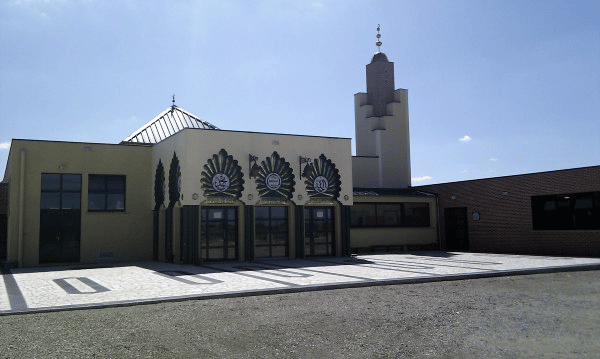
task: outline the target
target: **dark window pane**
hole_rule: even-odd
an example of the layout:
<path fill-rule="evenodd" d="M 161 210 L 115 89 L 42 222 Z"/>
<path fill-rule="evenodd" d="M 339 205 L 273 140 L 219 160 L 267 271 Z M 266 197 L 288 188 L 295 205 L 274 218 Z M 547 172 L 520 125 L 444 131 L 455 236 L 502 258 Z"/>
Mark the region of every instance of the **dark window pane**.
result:
<path fill-rule="evenodd" d="M 109 176 L 107 179 L 107 192 L 112 193 L 124 193 L 125 191 L 125 177 L 121 176 Z"/>
<path fill-rule="evenodd" d="M 125 199 L 123 194 L 109 194 L 105 197 L 107 197 L 106 204 L 106 209 L 109 210 L 124 210 L 125 208 L 124 203 Z"/>
<path fill-rule="evenodd" d="M 287 214 L 286 207 L 270 207 L 271 209 L 271 217 L 274 218 L 280 219 L 283 218 L 287 218 Z"/>
<path fill-rule="evenodd" d="M 428 203 L 403 203 L 404 211 L 404 226 L 411 227 L 426 227 L 430 225 L 429 208 Z"/>
<path fill-rule="evenodd" d="M 402 224 L 401 215 L 401 204 L 379 204 L 376 206 L 377 220 L 377 225 L 384 226 L 399 226 Z"/>
<path fill-rule="evenodd" d="M 80 209 L 80 198 L 81 196 L 79 192 L 63 192 L 62 195 L 62 209 Z"/>
<path fill-rule="evenodd" d="M 351 226 L 364 226 L 375 225 L 376 223 L 375 208 L 375 204 L 354 204 L 351 209 Z"/>
<path fill-rule="evenodd" d="M 60 192 L 42 192 L 41 195 L 41 199 L 40 208 L 43 209 L 60 209 Z"/>
<path fill-rule="evenodd" d="M 236 219 L 236 209 L 234 208 L 229 208 L 228 211 L 228 220 L 233 221 L 237 220 Z"/>
<path fill-rule="evenodd" d="M 259 206 L 255 207 L 255 218 L 257 219 L 261 219 L 268 218 L 269 214 L 269 207 L 268 207 Z"/>
<path fill-rule="evenodd" d="M 41 181 L 41 190 L 44 191 L 59 191 L 60 189 L 60 174 L 42 174 Z"/>
<path fill-rule="evenodd" d="M 105 192 L 106 190 L 106 184 L 105 177 L 103 176 L 90 175 L 89 177 L 88 186 L 88 191 L 91 192 Z"/>
<path fill-rule="evenodd" d="M 589 209 L 593 208 L 593 202 L 592 198 L 579 198 L 581 199 L 576 199 L 575 204 L 575 209 Z"/>
<path fill-rule="evenodd" d="M 571 207 L 571 201 L 570 197 L 565 197 L 561 199 L 560 198 L 557 202 L 559 210 L 560 209 L 567 209 Z"/>
<path fill-rule="evenodd" d="M 81 189 L 81 175 L 68 174 L 64 174 L 63 176 L 62 174 L 62 187 L 63 191 L 80 191 Z"/>
<path fill-rule="evenodd" d="M 556 210 L 556 201 L 552 200 L 546 200 L 544 204 L 543 210 L 548 211 L 552 211 Z"/>
<path fill-rule="evenodd" d="M 105 210 L 106 206 L 105 202 L 106 198 L 105 194 L 98 194 L 90 193 L 88 196 L 88 210 Z"/>

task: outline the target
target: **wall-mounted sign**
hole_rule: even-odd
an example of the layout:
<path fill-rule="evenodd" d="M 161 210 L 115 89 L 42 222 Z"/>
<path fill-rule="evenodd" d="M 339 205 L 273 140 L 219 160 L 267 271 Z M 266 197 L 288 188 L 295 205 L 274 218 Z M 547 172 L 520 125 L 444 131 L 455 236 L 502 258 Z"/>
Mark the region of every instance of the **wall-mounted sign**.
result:
<path fill-rule="evenodd" d="M 234 160 L 232 156 L 228 154 L 226 150 L 221 149 L 219 153 L 212 156 L 203 167 L 204 169 L 201 174 L 201 178 L 202 188 L 206 197 L 217 196 L 222 196 L 238 198 L 242 195 L 244 181 L 240 166 L 238 165 L 238 161 Z"/>
<path fill-rule="evenodd" d="M 295 181 L 293 172 L 289 163 L 275 151 L 271 156 L 262 161 L 258 169 L 256 183 L 258 194 L 262 197 L 291 198 L 294 191 Z"/>
<path fill-rule="evenodd" d="M 306 189 L 308 196 L 312 199 L 324 198 L 333 199 L 338 199 L 341 188 L 341 184 L 339 172 L 331 160 L 326 158 L 325 154 L 321 154 L 318 159 L 314 159 L 310 165 L 310 169 L 304 171 L 308 177 L 305 181 Z"/>

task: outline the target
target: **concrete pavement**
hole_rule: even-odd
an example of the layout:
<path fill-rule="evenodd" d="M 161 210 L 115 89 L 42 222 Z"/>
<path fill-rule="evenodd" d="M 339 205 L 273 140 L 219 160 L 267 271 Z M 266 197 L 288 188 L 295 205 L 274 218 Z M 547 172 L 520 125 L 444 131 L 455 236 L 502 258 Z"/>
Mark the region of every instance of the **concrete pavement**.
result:
<path fill-rule="evenodd" d="M 248 262 L 215 263 L 198 266 L 153 262 L 132 263 L 98 267 L 54 267 L 13 269 L 3 271 L 0 287 L 0 315 L 142 304 L 169 301 L 255 295 L 366 286 L 437 281 L 574 270 L 600 269 L 600 258 L 579 258 L 448 252 L 415 252 L 411 253 L 363 255 L 351 258 L 339 257 L 321 257 L 298 260 L 267 260 Z"/>

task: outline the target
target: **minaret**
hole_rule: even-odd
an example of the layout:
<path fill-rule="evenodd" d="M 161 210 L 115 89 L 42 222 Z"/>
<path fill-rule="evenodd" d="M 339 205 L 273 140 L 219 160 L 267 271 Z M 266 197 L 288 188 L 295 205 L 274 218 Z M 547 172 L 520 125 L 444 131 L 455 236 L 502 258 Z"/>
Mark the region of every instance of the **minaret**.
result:
<path fill-rule="evenodd" d="M 353 187 L 398 188 L 408 188 L 411 184 L 408 97 L 407 90 L 403 89 L 394 90 L 394 63 L 389 61 L 385 54 L 379 51 L 373 55 L 370 65 L 366 66 L 367 93 L 355 93 L 355 117 L 356 155 L 353 159 Z M 380 27 L 378 26 L 377 40 L 376 44 L 380 50 L 381 43 Z"/>

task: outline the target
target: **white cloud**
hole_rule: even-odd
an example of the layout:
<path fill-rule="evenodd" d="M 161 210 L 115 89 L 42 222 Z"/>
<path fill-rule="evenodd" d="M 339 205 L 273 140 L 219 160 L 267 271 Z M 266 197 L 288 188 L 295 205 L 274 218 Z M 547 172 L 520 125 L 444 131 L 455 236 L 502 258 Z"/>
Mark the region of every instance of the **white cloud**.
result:
<path fill-rule="evenodd" d="M 416 177 L 412 178 L 412 181 L 417 182 L 419 182 L 431 179 L 433 178 L 430 176 L 419 176 L 421 177 Z"/>
<path fill-rule="evenodd" d="M 324 5 L 322 3 L 318 2 L 313 2 L 312 5 L 314 7 L 323 7 Z"/>
<path fill-rule="evenodd" d="M 471 141 L 471 137 L 467 135 L 465 135 L 465 136 L 459 139 L 459 141 L 463 142 L 467 142 Z"/>
<path fill-rule="evenodd" d="M 498 159 L 496 158 L 491 158 L 488 160 L 493 161 L 498 161 Z"/>
<path fill-rule="evenodd" d="M 0 143 L 0 149 L 6 149 L 10 148 L 10 142 L 3 142 L 5 143 Z"/>

